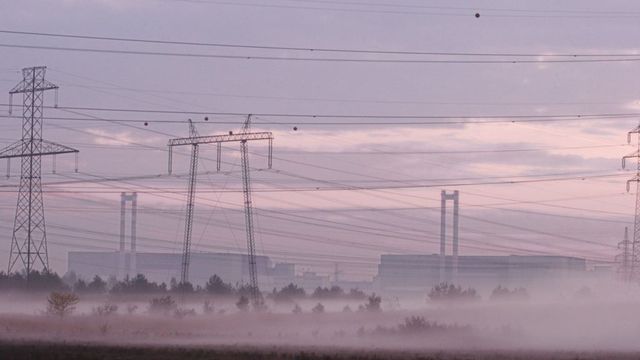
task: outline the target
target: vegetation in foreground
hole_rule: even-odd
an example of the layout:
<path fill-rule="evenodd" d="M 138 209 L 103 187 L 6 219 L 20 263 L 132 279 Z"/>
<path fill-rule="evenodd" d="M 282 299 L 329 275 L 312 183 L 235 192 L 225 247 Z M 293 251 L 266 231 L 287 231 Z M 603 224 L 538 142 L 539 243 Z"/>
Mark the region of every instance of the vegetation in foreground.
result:
<path fill-rule="evenodd" d="M 439 351 L 416 353 L 400 351 L 359 351 L 344 349 L 326 349 L 308 348 L 302 349 L 288 348 L 253 348 L 223 347 L 215 348 L 193 347 L 128 347 L 82 344 L 17 343 L 0 342 L 0 359 L 19 360 L 23 359 L 38 360 L 62 359 L 91 360 L 105 359 L 136 360 L 210 359 L 221 360 L 378 360 L 386 359 L 391 360 L 407 359 L 416 360 L 438 360 L 461 359 L 471 360 L 506 359 L 555 359 L 559 360 L 580 359 L 588 360 L 603 359 L 637 359 L 637 354 L 628 353 L 598 352 L 587 353 L 567 352 L 488 351 L 458 352 L 454 351 L 448 352 Z"/>

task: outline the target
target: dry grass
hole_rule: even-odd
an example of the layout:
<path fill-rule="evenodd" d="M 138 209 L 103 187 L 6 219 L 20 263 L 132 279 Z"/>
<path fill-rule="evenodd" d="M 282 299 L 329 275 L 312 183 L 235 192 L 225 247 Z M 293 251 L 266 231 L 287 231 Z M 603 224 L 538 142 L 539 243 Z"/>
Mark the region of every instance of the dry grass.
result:
<path fill-rule="evenodd" d="M 305 348 L 228 346 L 214 347 L 205 347 L 115 346 L 88 344 L 28 343 L 20 342 L 0 342 L 0 359 L 64 360 L 68 359 L 83 360 L 113 359 L 126 360 L 172 360 L 176 359 L 195 360 L 213 359 L 218 360 L 380 360 L 398 360 L 402 359 L 417 360 L 457 360 L 546 359 L 566 360 L 625 359 L 637 359 L 639 354 L 607 352 L 534 352 L 512 351 L 426 351 L 419 352 L 335 349 L 326 348 L 322 349 L 309 347 Z"/>

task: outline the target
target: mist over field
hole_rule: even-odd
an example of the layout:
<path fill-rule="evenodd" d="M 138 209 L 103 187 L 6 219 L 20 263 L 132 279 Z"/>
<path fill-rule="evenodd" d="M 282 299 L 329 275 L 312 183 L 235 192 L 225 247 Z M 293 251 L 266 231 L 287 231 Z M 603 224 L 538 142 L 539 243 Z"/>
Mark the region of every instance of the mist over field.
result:
<path fill-rule="evenodd" d="M 640 350 L 636 335 L 640 328 L 640 319 L 633 315 L 640 302 L 627 300 L 638 298 L 639 290 L 619 283 L 601 283 L 596 287 L 540 289 L 524 297 L 504 298 L 483 294 L 473 299 L 431 299 L 427 296 L 403 298 L 389 297 L 380 299 L 380 308 L 370 308 L 371 299 L 315 299 L 309 296 L 276 301 L 267 297 L 265 310 L 239 309 L 237 296 L 187 295 L 174 294 L 166 295 L 135 294 L 119 295 L 93 294 L 80 295 L 74 310 L 63 317 L 47 312 L 47 293 L 4 292 L 0 298 L 0 341 L 86 343 L 125 346 L 189 346 L 202 347 L 233 346 L 331 349 L 409 351 L 455 350 L 460 351 L 537 351 L 628 352 Z M 152 299 L 161 299 L 170 296 L 174 303 L 166 307 L 151 305 Z M 103 311 L 108 304 L 112 310 Z M 318 303 L 324 308 L 318 311 Z"/>

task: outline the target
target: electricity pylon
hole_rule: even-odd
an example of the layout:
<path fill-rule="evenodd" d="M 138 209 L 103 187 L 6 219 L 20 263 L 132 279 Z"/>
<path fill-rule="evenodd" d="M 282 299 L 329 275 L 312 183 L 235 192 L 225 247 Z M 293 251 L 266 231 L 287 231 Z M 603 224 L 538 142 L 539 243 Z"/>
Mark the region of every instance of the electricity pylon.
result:
<path fill-rule="evenodd" d="M 172 174 L 172 153 L 173 147 L 191 145 L 192 149 L 190 167 L 185 228 L 181 274 L 181 283 L 188 283 L 189 275 L 190 255 L 191 237 L 195 199 L 199 145 L 217 143 L 217 169 L 220 170 L 221 164 L 221 144 L 227 142 L 240 142 L 242 151 L 243 177 L 243 191 L 245 199 L 245 213 L 246 215 L 247 202 L 251 208 L 249 166 L 248 161 L 247 142 L 257 140 L 268 140 L 268 167 L 272 168 L 272 154 L 273 134 L 269 132 L 249 132 L 250 114 L 241 131 L 238 135 L 231 132 L 227 135 L 199 136 L 193 124 L 189 119 L 190 131 L 190 136 L 186 138 L 176 138 L 168 141 L 169 152 L 168 173 Z M 255 247 L 252 235 L 249 242 L 249 264 L 252 290 L 251 295 L 255 305 L 259 304 L 260 300 L 257 284 L 257 271 L 255 265 Z M 247 216 L 247 235 L 250 228 L 253 234 L 253 226 L 252 211 Z"/>
<path fill-rule="evenodd" d="M 42 139 L 43 125 L 43 108 L 44 92 L 48 90 L 58 90 L 57 86 L 45 80 L 46 66 L 26 68 L 22 70 L 23 80 L 10 91 L 10 104 L 14 94 L 23 94 L 22 137 L 19 141 L 0 150 L 0 159 L 8 158 L 8 169 L 10 158 L 21 158 L 21 171 L 20 184 L 13 230 L 11 247 L 8 268 L 8 272 L 12 272 L 19 259 L 25 268 L 28 283 L 30 274 L 37 266 L 41 267 L 43 271 L 49 271 L 47 244 L 41 176 L 41 157 L 47 155 L 53 155 L 55 165 L 55 156 L 59 154 L 76 153 L 76 172 L 77 170 L 77 156 L 78 150 Z"/>
<path fill-rule="evenodd" d="M 627 282 L 631 280 L 631 268 L 632 260 L 631 247 L 631 242 L 628 237 L 628 227 L 625 227 L 624 240 L 618 243 L 618 249 L 623 251 L 615 258 L 619 263 L 618 273 L 621 280 Z"/>
<path fill-rule="evenodd" d="M 248 144 L 246 140 L 240 141 L 241 151 L 241 157 L 242 175 L 243 191 L 245 215 L 245 226 L 246 230 L 248 258 L 250 277 L 250 291 L 253 307 L 258 308 L 262 306 L 262 301 L 258 286 L 257 271 L 257 267 L 255 255 L 255 235 L 253 225 L 253 211 L 250 176 L 249 161 Z M 248 133 L 251 123 L 251 115 L 248 115 L 242 129 L 243 134 Z"/>
<path fill-rule="evenodd" d="M 440 240 L 440 281 L 446 281 L 446 270 L 445 272 L 446 264 L 446 204 L 447 200 L 453 200 L 453 224 L 452 269 L 452 281 L 456 281 L 458 272 L 458 253 L 459 231 L 459 191 L 455 190 L 452 194 L 447 194 L 446 190 L 441 190 L 441 217 Z"/>
<path fill-rule="evenodd" d="M 632 134 L 638 134 L 637 150 L 631 154 L 627 155 L 622 158 L 622 168 L 626 168 L 626 160 L 630 158 L 636 158 L 636 172 L 635 176 L 627 181 L 626 187 L 628 193 L 630 190 L 630 184 L 635 181 L 636 185 L 636 192 L 635 207 L 634 222 L 633 239 L 631 243 L 631 259 L 629 271 L 629 279 L 634 280 L 636 279 L 640 256 L 639 252 L 640 248 L 639 244 L 640 242 L 640 125 L 627 133 L 627 139 L 628 143 L 631 143 L 631 138 Z"/>

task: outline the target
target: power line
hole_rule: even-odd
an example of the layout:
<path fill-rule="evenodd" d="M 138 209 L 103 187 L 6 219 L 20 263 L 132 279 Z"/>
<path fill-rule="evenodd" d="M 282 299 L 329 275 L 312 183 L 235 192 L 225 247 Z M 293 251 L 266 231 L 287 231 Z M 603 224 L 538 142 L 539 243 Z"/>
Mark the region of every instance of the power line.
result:
<path fill-rule="evenodd" d="M 159 56 L 165 56 L 189 58 L 199 58 L 237 60 L 293 61 L 306 62 L 349 63 L 375 63 L 398 64 L 529 64 L 552 63 L 560 64 L 565 63 L 613 63 L 636 62 L 640 61 L 640 57 L 608 58 L 583 58 L 561 59 L 547 59 L 525 60 L 521 59 L 501 60 L 465 60 L 449 59 L 445 60 L 423 59 L 387 59 L 311 57 L 270 56 L 258 55 L 207 54 L 203 53 L 177 52 L 112 49 L 37 45 L 14 44 L 0 43 L 0 47 L 39 50 L 73 52 L 79 52 L 103 54 L 107 53 L 111 54 L 130 55 Z"/>
<path fill-rule="evenodd" d="M 14 30 L 0 29 L 0 33 L 44 37 L 96 40 L 114 42 L 129 42 L 138 43 L 208 47 L 269 50 L 278 50 L 295 51 L 317 53 L 345 53 L 368 54 L 403 55 L 455 56 L 501 57 L 568 57 L 572 58 L 585 57 L 638 57 L 638 54 L 620 53 L 563 53 L 559 54 L 539 53 L 506 53 L 484 52 L 454 52 L 432 51 L 412 51 L 357 49 L 339 48 L 305 47 L 279 46 L 272 46 L 249 44 L 215 43 L 209 42 L 184 41 L 123 37 L 102 36 L 75 34 L 66 34 L 46 32 L 19 31 Z"/>
<path fill-rule="evenodd" d="M 345 122 L 283 122 L 261 121 L 260 124 L 301 124 L 324 125 L 359 124 L 377 124 L 381 125 L 390 124 L 423 124 L 488 123 L 503 122 L 544 121 L 591 120 L 624 119 L 640 116 L 640 113 L 596 113 L 574 114 L 548 114 L 544 115 L 536 114 L 523 115 L 519 114 L 490 114 L 468 115 L 441 115 L 411 114 L 407 115 L 397 114 L 381 114 L 377 113 L 367 114 L 349 114 L 293 113 L 261 112 L 231 112 L 209 111 L 190 111 L 132 108 L 61 106 L 44 106 L 44 108 L 65 111 L 77 110 L 84 111 L 112 112 L 119 113 L 175 114 L 186 115 L 217 115 L 246 117 L 247 113 L 264 118 L 268 117 L 275 118 L 300 118 L 323 119 L 410 119 L 418 120 L 423 119 L 432 119 L 471 120 L 478 119 L 483 120 L 478 122 L 468 121 L 424 122 L 355 122 L 351 123 Z M 116 119 L 69 117 L 52 117 L 48 116 L 47 119 L 58 120 L 69 120 L 84 121 L 88 120 L 114 122 L 184 123 L 184 121 L 172 120 L 137 119 Z M 239 125 L 238 121 L 231 122 L 217 121 L 210 122 L 205 120 L 196 123 L 232 124 Z M 0 115 L 4 118 L 19 118 L 11 115 Z M 7 108 L 10 104 L 0 104 L 0 105 Z"/>
<path fill-rule="evenodd" d="M 345 13 L 365 13 L 399 15 L 428 16 L 463 17 L 472 18 L 481 9 L 486 11 L 503 12 L 516 12 L 515 14 L 507 13 L 483 13 L 483 17 L 498 18 L 578 18 L 576 19 L 585 18 L 589 19 L 596 18 L 636 18 L 640 15 L 633 12 L 587 11 L 558 10 L 556 15 L 552 11 L 520 9 L 507 10 L 507 8 L 465 8 L 443 7 L 429 7 L 433 10 L 450 11 L 450 12 L 433 12 L 399 10 L 377 9 L 348 8 L 342 7 L 328 7 L 273 4 L 215 0 L 157 0 L 156 1 L 189 3 L 209 5 L 220 5 L 242 7 L 271 8 L 295 10 L 304 10 L 334 12 Z M 356 5 L 354 2 L 348 5 Z"/>

